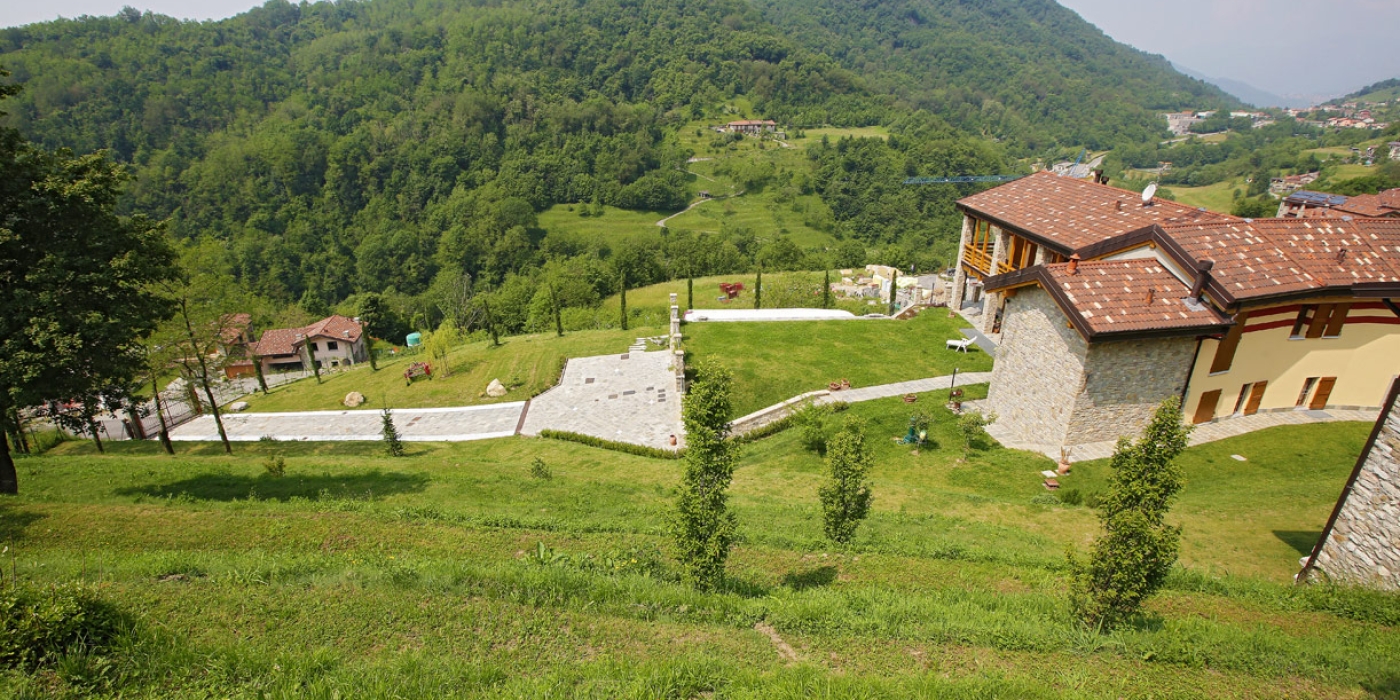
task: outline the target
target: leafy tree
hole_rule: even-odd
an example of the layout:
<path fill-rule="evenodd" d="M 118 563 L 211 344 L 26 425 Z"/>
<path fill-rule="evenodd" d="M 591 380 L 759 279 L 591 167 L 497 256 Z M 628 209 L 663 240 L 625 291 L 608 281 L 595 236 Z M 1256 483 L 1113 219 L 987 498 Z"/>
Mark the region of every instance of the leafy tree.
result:
<path fill-rule="evenodd" d="M 985 415 L 976 411 L 967 411 L 958 418 L 957 427 L 963 438 L 964 448 L 964 459 L 970 454 L 976 441 L 985 435 L 985 427 L 996 421 L 996 413 Z"/>
<path fill-rule="evenodd" d="M 684 473 L 671 526 L 684 581 L 702 590 L 715 589 L 724 579 L 724 566 L 736 535 L 736 520 L 727 507 L 727 490 L 732 480 L 737 454 L 736 446 L 728 439 L 731 404 L 731 375 L 727 369 L 713 364 L 703 363 L 697 366 L 694 379 L 683 401 L 682 413 L 687 446 L 683 461 Z"/>
<path fill-rule="evenodd" d="M 1109 630 L 1133 614 L 1145 599 L 1161 587 L 1177 557 L 1181 528 L 1166 524 L 1165 518 L 1169 505 L 1184 484 L 1182 470 L 1173 461 L 1186 446 L 1191 428 L 1182 424 L 1182 414 L 1175 398 L 1161 403 L 1137 443 L 1121 437 L 1111 461 L 1110 491 L 1100 507 L 1099 516 L 1105 532 L 1092 546 L 1088 562 L 1081 562 L 1071 554 L 1071 602 L 1076 615 L 1087 624 Z"/>
<path fill-rule="evenodd" d="M 442 377 L 450 376 L 451 372 L 449 360 L 449 356 L 452 349 L 461 344 L 462 338 L 460 331 L 451 318 L 445 318 L 436 330 L 426 335 L 423 340 L 423 347 L 428 356 L 434 360 L 438 366 L 435 370 L 436 375 Z"/>
<path fill-rule="evenodd" d="M 152 285 L 169 277 L 176 261 L 158 226 L 143 217 L 119 217 L 114 208 L 124 175 L 102 154 L 76 157 L 64 151 L 52 152 L 33 147 L 12 129 L 0 127 L 0 300 L 0 412 L 2 416 L 21 406 L 95 396 L 108 386 L 127 385 L 142 372 L 145 357 L 139 343 L 170 310 L 169 304 L 151 291 Z M 17 493 L 18 481 L 6 435 L 0 430 L 0 493 Z M 15 93 L 16 87 L 0 84 L 0 98 Z"/>
<path fill-rule="evenodd" d="M 828 480 L 818 490 L 823 509 L 825 535 L 834 542 L 845 544 L 851 541 L 860 523 L 867 517 L 872 497 L 868 476 L 873 461 L 870 450 L 865 441 L 865 424 L 859 419 L 849 417 L 842 428 L 830 439 L 826 457 L 829 471 Z"/>
<path fill-rule="evenodd" d="M 391 409 L 386 406 L 381 411 L 382 439 L 386 453 L 392 457 L 403 457 L 406 452 L 399 433 L 394 422 Z"/>

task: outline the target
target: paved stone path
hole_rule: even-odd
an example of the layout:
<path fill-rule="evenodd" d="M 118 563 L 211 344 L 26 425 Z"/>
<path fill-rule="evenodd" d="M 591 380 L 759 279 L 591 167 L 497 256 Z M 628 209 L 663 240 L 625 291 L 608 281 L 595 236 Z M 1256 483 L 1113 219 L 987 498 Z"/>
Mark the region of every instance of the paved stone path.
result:
<path fill-rule="evenodd" d="M 1358 421 L 1374 423 L 1378 416 L 1378 410 L 1353 410 L 1331 409 L 1327 410 L 1295 410 L 1261 413 L 1248 416 L 1228 417 L 1209 423 L 1197 425 L 1189 439 L 1189 445 L 1199 445 L 1278 426 L 1343 421 Z M 1111 457 L 1117 441 L 1104 441 L 1073 446 L 1070 453 L 1070 462 L 1086 461 Z M 1060 459 L 1060 446 L 1018 442 L 1010 439 L 993 424 L 986 431 L 1005 447 L 1038 452 L 1056 460 Z M 968 406 L 977 410 L 977 404 Z"/>
<path fill-rule="evenodd" d="M 681 396 L 677 393 L 671 353 L 661 350 L 569 359 L 558 386 L 531 400 L 521 431 L 525 435 L 538 435 L 541 430 L 549 429 L 578 433 L 610 440 L 660 448 L 671 448 L 670 438 L 675 435 L 679 446 L 684 444 L 681 423 Z"/>
<path fill-rule="evenodd" d="M 283 441 L 356 441 L 379 440 L 383 436 L 380 410 L 343 410 L 310 412 L 221 414 L 230 441 L 255 441 L 267 436 Z M 397 409 L 393 411 L 395 425 L 404 441 L 468 441 L 515 435 L 526 402 L 513 402 L 453 408 Z M 219 437 L 213 417 L 205 415 L 171 431 L 171 440 L 194 441 L 217 441 Z"/>

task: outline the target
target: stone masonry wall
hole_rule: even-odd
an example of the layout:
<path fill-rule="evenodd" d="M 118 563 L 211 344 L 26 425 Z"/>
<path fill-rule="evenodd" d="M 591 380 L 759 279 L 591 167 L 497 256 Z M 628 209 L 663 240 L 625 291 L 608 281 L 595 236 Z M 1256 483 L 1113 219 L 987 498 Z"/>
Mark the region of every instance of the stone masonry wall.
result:
<path fill-rule="evenodd" d="M 1184 388 L 1196 349 L 1195 338 L 1174 338 L 1096 342 L 1088 351 L 1082 392 L 1078 395 L 1066 434 L 1066 443 L 1070 445 L 1115 440 L 1122 436 L 1135 437 L 1149 422 L 1157 406 L 1163 399 L 1179 397 Z"/>
<path fill-rule="evenodd" d="M 997 426 L 1015 441 L 1059 446 L 1063 444 L 1075 400 L 1081 385 L 1086 349 L 1085 341 L 1074 329 L 1067 327 L 1068 320 L 1047 292 L 1037 288 L 1021 289 L 1007 303 L 1002 325 L 1002 341 L 998 349 L 987 404 L 989 411 L 997 413 Z"/>
<path fill-rule="evenodd" d="M 1400 403 L 1396 401 L 1380 419 L 1383 423 L 1368 451 L 1362 458 L 1362 466 L 1350 491 L 1346 493 L 1331 530 L 1317 553 L 1314 566 L 1327 574 L 1332 580 L 1355 585 L 1365 585 L 1387 590 L 1400 590 L 1400 460 Z"/>

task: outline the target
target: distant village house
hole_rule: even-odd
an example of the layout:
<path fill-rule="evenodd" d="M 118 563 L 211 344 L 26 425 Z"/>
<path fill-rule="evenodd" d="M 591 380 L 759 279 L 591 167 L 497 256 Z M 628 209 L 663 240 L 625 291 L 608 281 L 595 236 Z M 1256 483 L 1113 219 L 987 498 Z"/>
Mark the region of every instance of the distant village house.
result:
<path fill-rule="evenodd" d="M 260 359 L 264 372 L 310 369 L 310 356 L 313 352 L 317 363 L 321 367 L 347 366 L 368 360 L 368 351 L 361 325 L 352 319 L 336 314 L 304 327 L 267 330 L 251 349 Z"/>

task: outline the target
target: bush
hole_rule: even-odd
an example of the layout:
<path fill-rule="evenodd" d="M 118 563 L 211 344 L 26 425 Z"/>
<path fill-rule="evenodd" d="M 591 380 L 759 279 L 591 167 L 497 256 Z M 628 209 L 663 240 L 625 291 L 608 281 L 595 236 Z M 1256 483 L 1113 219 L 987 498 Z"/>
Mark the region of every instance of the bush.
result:
<path fill-rule="evenodd" d="M 1082 505 L 1084 501 L 1084 496 L 1078 489 L 1074 488 L 1062 490 L 1059 494 L 1059 501 L 1065 505 L 1074 506 Z"/>
<path fill-rule="evenodd" d="M 552 473 L 549 467 L 540 457 L 535 457 L 531 464 L 531 476 L 536 479 L 543 480 L 550 480 L 552 477 Z"/>
<path fill-rule="evenodd" d="M 0 591 L 0 667 L 31 671 L 41 666 L 50 665 L 69 653 L 98 651 L 110 644 L 125 626 L 125 619 L 114 607 L 104 601 L 89 587 L 76 584 L 66 584 L 47 588 L 18 587 Z"/>
<path fill-rule="evenodd" d="M 684 456 L 685 450 L 671 450 L 608 440 L 587 435 L 565 431 L 549 430 L 543 430 L 538 434 L 542 438 L 555 439 L 583 444 L 588 446 L 622 452 L 639 456 L 660 459 L 680 459 Z"/>
<path fill-rule="evenodd" d="M 275 478 L 279 478 L 285 475 L 286 468 L 284 456 L 278 455 L 274 455 L 263 458 L 262 465 L 268 475 Z"/>
<path fill-rule="evenodd" d="M 827 450 L 828 428 L 828 420 L 833 412 L 829 406 L 807 403 L 792 413 L 795 425 L 800 427 L 800 442 L 803 448 L 824 457 Z"/>
<path fill-rule="evenodd" d="M 872 463 L 871 451 L 865 440 L 865 425 L 860 419 L 849 419 L 839 432 L 832 438 L 828 458 L 829 477 L 827 483 L 819 488 L 819 497 L 823 507 L 825 533 L 832 541 L 845 544 L 851 541 L 860 523 L 867 517 L 872 497 L 868 476 Z"/>

